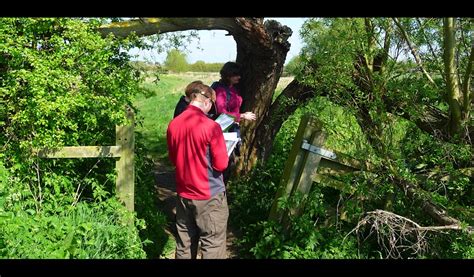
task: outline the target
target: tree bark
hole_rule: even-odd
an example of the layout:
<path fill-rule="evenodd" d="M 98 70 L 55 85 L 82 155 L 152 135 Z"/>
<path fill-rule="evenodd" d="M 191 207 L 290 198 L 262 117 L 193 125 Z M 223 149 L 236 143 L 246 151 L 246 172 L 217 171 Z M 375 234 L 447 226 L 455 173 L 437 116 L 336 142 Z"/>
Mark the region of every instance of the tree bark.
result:
<path fill-rule="evenodd" d="M 287 40 L 292 33 L 291 29 L 273 20 L 268 20 L 264 23 L 262 18 L 144 18 L 121 22 L 111 23 L 100 27 L 99 31 L 104 36 L 111 33 L 123 38 L 133 32 L 139 36 L 143 36 L 162 33 L 195 29 L 200 30 L 209 30 L 216 29 L 227 30 L 233 36 L 237 46 L 237 55 L 236 62 L 240 64 L 242 69 L 242 78 L 239 85 L 243 100 L 241 112 L 252 111 L 258 116 L 256 121 L 247 122 L 243 120 L 241 124 L 243 144 L 241 148 L 241 155 L 237 161 L 237 173 L 247 173 L 257 161 L 260 155 L 257 145 L 262 144 L 266 145 L 272 141 L 272 137 L 258 137 L 256 131 L 262 123 L 270 121 L 266 117 L 271 116 L 268 112 L 271 105 L 273 94 L 283 70 L 283 65 L 291 45 Z"/>
<path fill-rule="evenodd" d="M 464 75 L 462 87 L 463 97 L 463 120 L 468 120 L 470 117 L 471 93 L 470 92 L 470 82 L 471 78 L 472 68 L 474 61 L 474 42 L 473 40 L 471 47 L 468 63 L 466 67 L 466 70 Z"/>
<path fill-rule="evenodd" d="M 268 21 L 262 24 L 261 20 L 254 21 L 238 19 L 245 32 L 234 35 L 237 45 L 237 58 L 236 62 L 242 65 L 243 75 L 241 82 L 241 93 L 244 100 L 241 109 L 242 112 L 251 111 L 255 113 L 257 117 L 257 121 L 242 121 L 242 138 L 243 142 L 241 150 L 241 156 L 237 163 L 237 173 L 244 173 L 249 172 L 251 168 L 255 165 L 260 155 L 261 149 L 256 146 L 261 143 L 265 144 L 272 143 L 273 137 L 265 136 L 258 136 L 256 130 L 263 128 L 262 124 L 271 119 L 272 114 L 268 114 L 272 101 L 273 95 L 283 70 L 283 67 L 287 52 L 289 51 L 290 45 L 287 40 L 292 33 L 291 29 L 282 25 L 276 21 Z"/>
<path fill-rule="evenodd" d="M 233 18 L 141 18 L 127 21 L 115 22 L 101 26 L 100 26 L 98 30 L 104 37 L 111 33 L 118 37 L 126 37 L 132 33 L 134 33 L 138 36 L 146 36 L 171 32 L 190 30 L 194 29 L 199 30 L 213 30 L 217 29 L 222 30 L 226 30 L 233 33 L 238 27 L 236 20 Z"/>
<path fill-rule="evenodd" d="M 453 136 L 460 133 L 461 129 L 461 93 L 459 88 L 458 77 L 457 69 L 455 59 L 455 49 L 454 18 L 443 18 L 444 42 L 444 54 L 443 58 L 444 62 L 447 91 L 448 101 L 450 113 L 450 132 L 451 136 Z"/>

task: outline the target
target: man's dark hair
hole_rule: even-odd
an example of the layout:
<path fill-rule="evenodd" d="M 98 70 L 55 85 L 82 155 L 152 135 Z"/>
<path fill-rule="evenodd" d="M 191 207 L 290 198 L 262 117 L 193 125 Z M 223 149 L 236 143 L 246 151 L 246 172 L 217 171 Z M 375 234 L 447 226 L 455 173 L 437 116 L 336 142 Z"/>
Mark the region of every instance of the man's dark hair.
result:
<path fill-rule="evenodd" d="M 221 80 L 227 84 L 229 83 L 229 79 L 230 77 L 238 75 L 241 76 L 240 69 L 241 71 L 240 65 L 234 62 L 228 62 L 224 64 L 220 71 L 221 79 Z"/>

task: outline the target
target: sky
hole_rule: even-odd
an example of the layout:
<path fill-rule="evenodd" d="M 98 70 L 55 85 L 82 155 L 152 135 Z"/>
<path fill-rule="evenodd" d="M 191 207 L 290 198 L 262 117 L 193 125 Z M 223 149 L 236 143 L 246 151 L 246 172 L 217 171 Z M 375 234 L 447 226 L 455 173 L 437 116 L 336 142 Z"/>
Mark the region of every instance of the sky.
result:
<path fill-rule="evenodd" d="M 207 63 L 223 63 L 235 60 L 236 56 L 236 44 L 232 36 L 226 36 L 227 31 L 219 30 L 208 31 L 197 31 L 200 38 L 199 44 L 197 39 L 195 39 L 186 47 L 187 63 L 194 63 L 199 60 L 205 61 Z M 292 29 L 293 33 L 289 40 L 291 46 L 287 56 L 286 62 L 298 54 L 302 46 L 302 41 L 299 34 L 300 29 L 306 18 L 296 18 L 298 17 L 286 18 L 281 17 L 277 18 L 265 18 L 265 20 L 270 19 L 276 20 Z M 156 51 L 132 49 L 130 53 L 137 56 L 133 59 L 140 60 L 146 60 L 146 61 L 163 63 L 166 57 L 166 53 L 157 53 Z"/>

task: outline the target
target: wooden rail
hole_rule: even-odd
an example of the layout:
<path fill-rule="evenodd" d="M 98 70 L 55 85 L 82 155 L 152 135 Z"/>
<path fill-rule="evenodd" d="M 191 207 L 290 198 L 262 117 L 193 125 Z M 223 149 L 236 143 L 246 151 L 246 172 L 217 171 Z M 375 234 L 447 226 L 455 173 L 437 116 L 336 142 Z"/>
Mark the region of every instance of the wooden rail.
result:
<path fill-rule="evenodd" d="M 134 114 L 130 107 L 127 111 L 127 119 L 131 123 L 121 126 L 116 126 L 116 145 L 112 146 L 69 146 L 53 149 L 44 148 L 37 151 L 37 155 L 41 158 L 118 158 L 116 161 L 116 168 L 117 174 L 116 183 L 117 197 L 124 203 L 128 210 L 134 211 L 134 182 L 135 178 L 134 157 Z"/>

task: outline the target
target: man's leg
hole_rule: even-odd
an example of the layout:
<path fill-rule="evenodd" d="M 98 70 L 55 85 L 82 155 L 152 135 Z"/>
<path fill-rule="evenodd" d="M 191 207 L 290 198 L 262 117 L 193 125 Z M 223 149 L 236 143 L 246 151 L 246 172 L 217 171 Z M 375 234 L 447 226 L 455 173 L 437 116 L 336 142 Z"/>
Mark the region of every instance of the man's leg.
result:
<path fill-rule="evenodd" d="M 176 239 L 176 248 L 175 259 L 195 259 L 197 255 L 197 251 L 199 238 L 199 234 L 194 217 L 195 208 L 191 200 L 186 199 L 179 196 L 177 196 L 176 215 L 177 238 Z"/>
<path fill-rule="evenodd" d="M 202 255 L 202 259 L 223 259 L 227 258 L 226 247 L 226 237 L 227 223 L 229 212 L 227 203 L 226 192 L 220 192 L 209 200 L 203 201 L 194 200 L 197 210 L 196 224 L 200 230 L 200 236 Z"/>

